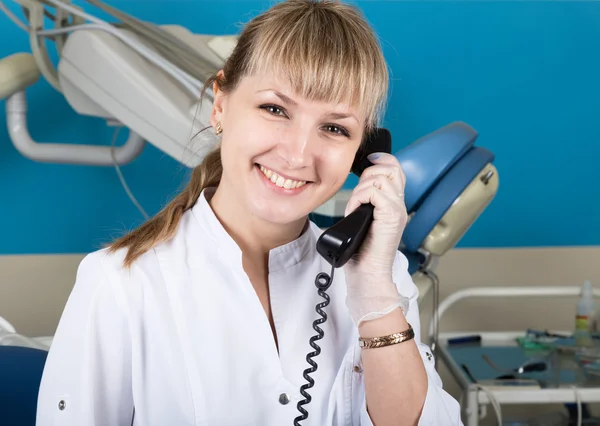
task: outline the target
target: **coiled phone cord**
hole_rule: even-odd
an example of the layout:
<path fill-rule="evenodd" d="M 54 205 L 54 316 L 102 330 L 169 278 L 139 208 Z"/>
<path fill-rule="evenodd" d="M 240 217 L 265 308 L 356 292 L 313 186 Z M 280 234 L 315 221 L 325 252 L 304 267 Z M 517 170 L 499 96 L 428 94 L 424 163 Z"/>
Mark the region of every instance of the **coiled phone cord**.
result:
<path fill-rule="evenodd" d="M 333 279 L 335 268 L 333 263 L 330 275 L 324 272 L 319 273 L 315 279 L 315 285 L 318 289 L 318 293 L 325 301 L 317 304 L 315 310 L 322 317 L 316 319 L 313 323 L 313 329 L 318 333 L 309 339 L 310 346 L 316 350 L 306 355 L 306 360 L 311 367 L 304 370 L 303 376 L 308 383 L 301 385 L 300 392 L 305 398 L 297 403 L 297 408 L 302 414 L 294 419 L 294 426 L 300 426 L 299 422 L 308 418 L 308 413 L 303 406 L 309 404 L 313 398 L 306 391 L 314 386 L 314 379 L 309 375 L 316 371 L 318 367 L 317 363 L 312 359 L 321 353 L 321 348 L 315 342 L 323 338 L 324 332 L 319 326 L 327 321 L 327 314 L 322 310 L 330 303 L 330 298 L 326 291 L 331 285 Z"/>

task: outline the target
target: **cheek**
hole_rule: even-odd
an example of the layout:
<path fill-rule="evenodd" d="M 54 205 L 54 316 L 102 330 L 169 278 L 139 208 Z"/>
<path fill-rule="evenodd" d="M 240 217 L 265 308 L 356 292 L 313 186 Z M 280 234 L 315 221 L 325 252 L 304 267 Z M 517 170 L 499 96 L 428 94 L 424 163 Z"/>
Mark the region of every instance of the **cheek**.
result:
<path fill-rule="evenodd" d="M 343 185 L 347 178 L 355 155 L 354 151 L 350 149 L 332 149 L 325 153 L 321 157 L 319 174 L 324 181 L 333 186 Z"/>
<path fill-rule="evenodd" d="M 253 112 L 245 112 L 228 118 L 232 124 L 230 130 L 223 138 L 222 146 L 224 151 L 228 151 L 228 154 L 238 158 L 239 161 L 246 161 L 248 156 L 254 156 L 263 153 L 275 145 L 278 138 L 277 130 L 276 126 L 269 125 Z"/>

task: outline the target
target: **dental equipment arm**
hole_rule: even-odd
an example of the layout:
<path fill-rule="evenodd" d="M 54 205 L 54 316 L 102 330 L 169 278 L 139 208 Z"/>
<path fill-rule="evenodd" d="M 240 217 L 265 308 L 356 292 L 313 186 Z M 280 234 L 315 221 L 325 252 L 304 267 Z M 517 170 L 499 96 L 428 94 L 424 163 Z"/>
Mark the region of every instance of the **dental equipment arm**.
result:
<path fill-rule="evenodd" d="M 54 30 L 43 30 L 43 3 L 33 0 L 17 0 L 27 11 L 31 23 L 28 27 L 34 60 L 10 57 L 0 61 L 0 74 L 10 75 L 3 94 L 7 98 L 7 119 L 11 140 L 22 154 L 36 161 L 94 165 L 115 165 L 128 163 L 137 157 L 143 149 L 146 140 L 179 161 L 190 167 L 197 165 L 214 146 L 217 139 L 200 131 L 208 127 L 212 88 L 207 89 L 203 104 L 206 108 L 199 108 L 200 92 L 207 77 L 216 72 L 235 45 L 236 37 L 219 37 L 196 35 L 179 26 L 158 26 L 140 21 L 115 9 L 96 1 L 91 2 L 114 16 L 121 18 L 122 24 L 113 25 L 85 13 L 67 1 L 43 0 L 57 8 L 57 15 L 66 13 L 73 18 L 73 24 L 61 28 L 62 22 L 57 22 Z M 27 86 L 15 83 L 16 76 L 23 72 L 43 76 L 62 93 L 77 113 L 106 119 L 109 124 L 120 123 L 130 129 L 130 139 L 120 148 L 65 144 L 41 144 L 32 140 L 27 130 L 25 90 Z M 60 56 L 57 71 L 52 68 L 43 41 L 44 37 L 54 37 L 61 42 L 59 48 Z M 93 24 L 81 24 L 84 19 Z M 29 81 L 29 85 L 36 82 L 37 78 Z"/>
<path fill-rule="evenodd" d="M 117 148 L 85 145 L 49 143 L 40 143 L 33 140 L 30 135 L 27 126 L 27 103 L 24 89 L 37 81 L 40 73 L 31 55 L 25 54 L 16 54 L 0 60 L 0 99 L 7 97 L 6 104 L 7 128 L 11 139 L 15 147 L 22 155 L 36 161 L 45 162 L 55 162 L 73 164 L 103 165 L 124 164 L 131 162 L 141 153 L 145 145 L 145 140 L 135 133 L 131 131 L 128 141 L 122 146 Z"/>

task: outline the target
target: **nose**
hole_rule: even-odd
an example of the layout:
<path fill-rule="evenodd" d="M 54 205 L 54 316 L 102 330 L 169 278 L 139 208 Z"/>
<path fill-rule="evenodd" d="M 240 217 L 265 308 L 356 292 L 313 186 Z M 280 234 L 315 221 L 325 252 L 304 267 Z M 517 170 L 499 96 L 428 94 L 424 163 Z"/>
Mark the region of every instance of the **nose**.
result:
<path fill-rule="evenodd" d="M 290 169 L 296 169 L 306 167 L 312 165 L 314 155 L 315 141 L 315 136 L 311 134 L 311 131 L 305 127 L 299 126 L 295 126 L 286 130 L 277 148 L 278 154 L 286 163 Z"/>

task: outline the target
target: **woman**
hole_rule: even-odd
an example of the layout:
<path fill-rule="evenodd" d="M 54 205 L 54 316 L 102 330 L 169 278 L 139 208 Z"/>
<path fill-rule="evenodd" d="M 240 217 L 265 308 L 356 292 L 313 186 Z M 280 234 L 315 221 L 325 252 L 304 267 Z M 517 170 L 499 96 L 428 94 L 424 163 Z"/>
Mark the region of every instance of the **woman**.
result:
<path fill-rule="evenodd" d="M 291 0 L 277 4 L 251 21 L 241 34 L 236 48 L 219 73 L 210 80 L 215 93 L 210 123 L 220 138 L 219 148 L 194 170 L 188 186 L 159 215 L 105 249 L 91 254 L 83 260 L 49 354 L 39 394 L 38 425 L 292 425 L 298 416 L 302 425 L 461 425 L 459 405 L 443 389 L 427 347 L 418 341 L 420 331 L 416 289 L 407 271 L 407 261 L 397 250 L 407 217 L 403 202 L 404 176 L 395 157 L 384 154 L 370 156 L 373 165 L 364 171 L 347 207 L 348 213 L 364 202 L 374 204 L 374 220 L 359 254 L 335 274 L 328 292 L 331 298 L 317 362 L 310 403 L 301 405 L 309 417 L 302 416 L 298 404 L 307 395 L 301 393 L 315 318 L 315 305 L 323 301 L 314 284 L 315 275 L 330 269 L 314 247 L 321 231 L 306 217 L 341 189 L 365 135 L 379 122 L 388 86 L 386 64 L 373 32 L 355 8 L 332 1 Z M 371 338 L 401 333 L 405 341 L 370 347 Z"/>

